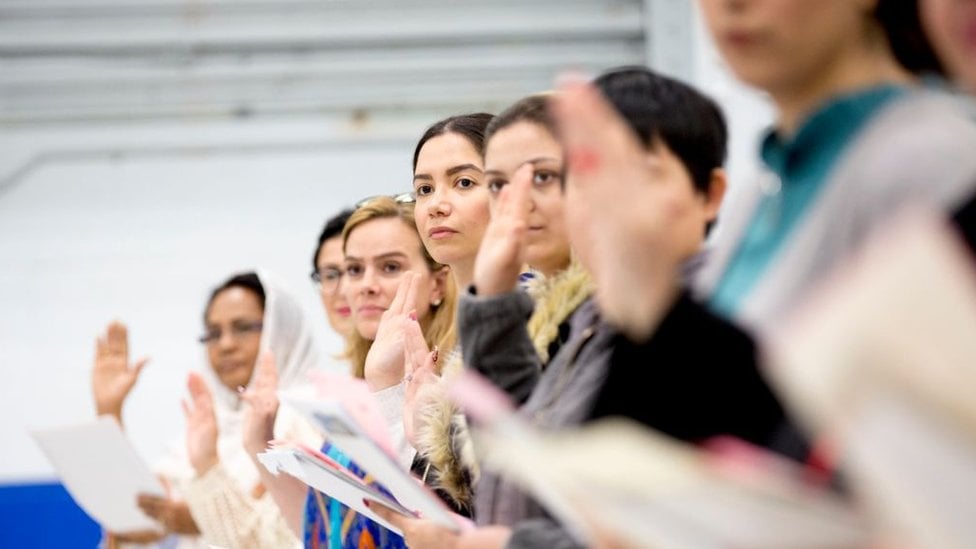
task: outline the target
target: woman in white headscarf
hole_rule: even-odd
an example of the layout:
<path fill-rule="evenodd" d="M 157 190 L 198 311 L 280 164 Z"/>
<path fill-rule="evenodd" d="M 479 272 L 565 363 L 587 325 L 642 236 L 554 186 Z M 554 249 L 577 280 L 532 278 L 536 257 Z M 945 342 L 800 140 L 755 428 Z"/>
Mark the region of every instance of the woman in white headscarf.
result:
<path fill-rule="evenodd" d="M 205 547 L 209 544 L 231 547 L 285 547 L 302 545 L 285 524 L 276 507 L 259 482 L 259 474 L 241 442 L 242 414 L 239 392 L 250 384 L 257 359 L 263 353 L 275 356 L 283 388 L 295 388 L 304 383 L 309 372 L 321 358 L 300 305 L 266 274 L 247 273 L 231 277 L 212 292 L 204 313 L 205 333 L 201 339 L 208 351 L 210 384 L 199 373 L 191 373 L 188 382 L 193 404 L 183 403 L 187 416 L 187 443 L 178 445 L 155 466 L 156 472 L 172 488 L 169 497 L 141 495 L 138 505 L 164 527 L 165 534 L 132 533 L 116 536 L 121 541 L 157 542 L 166 547 Z M 125 326 L 114 322 L 99 340 L 93 382 L 98 413 L 121 417 L 122 403 L 135 382 L 145 361 L 129 368 Z M 297 415 L 284 411 L 275 426 L 276 436 L 320 446 L 323 436 Z"/>

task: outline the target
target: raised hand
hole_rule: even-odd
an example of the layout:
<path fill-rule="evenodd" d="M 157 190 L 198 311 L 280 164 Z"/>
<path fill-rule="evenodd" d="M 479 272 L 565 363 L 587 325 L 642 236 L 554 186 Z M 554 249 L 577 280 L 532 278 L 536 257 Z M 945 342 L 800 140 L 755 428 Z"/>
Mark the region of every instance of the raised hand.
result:
<path fill-rule="evenodd" d="M 400 383 L 404 376 L 403 356 L 404 352 L 403 321 L 413 314 L 420 282 L 420 277 L 411 272 L 405 272 L 393 300 L 381 318 L 377 333 L 365 360 L 364 377 L 372 392 L 379 391 Z"/>
<path fill-rule="evenodd" d="M 122 322 L 114 321 L 106 329 L 105 333 L 97 338 L 95 359 L 92 374 L 92 390 L 98 415 L 112 415 L 121 422 L 122 409 L 124 402 L 137 380 L 148 359 L 143 357 L 130 367 L 127 328 Z"/>
<path fill-rule="evenodd" d="M 189 459 L 197 474 L 202 475 L 212 467 L 217 464 L 219 460 L 217 448 L 218 428 L 215 414 L 212 394 L 200 373 L 192 372 L 188 376 L 187 385 L 190 395 L 191 403 L 184 399 L 182 405 L 186 421 L 186 442 Z"/>
<path fill-rule="evenodd" d="M 574 250 L 593 277 L 597 287 L 596 297 L 605 318 L 634 338 L 642 339 L 652 331 L 677 294 L 679 268 L 682 258 L 672 236 L 675 218 L 680 216 L 682 207 L 679 193 L 685 191 L 679 182 L 668 180 L 658 168 L 656 156 L 643 148 L 632 131 L 592 84 L 580 81 L 566 82 L 554 98 L 552 111 L 560 130 L 560 137 L 566 149 L 569 169 L 566 180 L 566 215 Z"/>
<path fill-rule="evenodd" d="M 485 296 L 497 295 L 513 291 L 517 286 L 519 274 L 525 262 L 527 241 L 528 219 L 531 206 L 530 195 L 533 173 L 533 165 L 526 163 L 516 171 L 510 184 L 501 189 L 497 206 L 487 227 L 475 261 L 474 282 L 478 295 Z"/>
<path fill-rule="evenodd" d="M 247 405 L 243 425 L 243 443 L 245 448 L 253 458 L 267 448 L 267 443 L 274 438 L 274 426 L 279 405 L 277 393 L 278 385 L 278 372 L 273 355 L 266 350 L 259 359 L 250 387 L 242 393 L 241 398 Z"/>
<path fill-rule="evenodd" d="M 418 322 L 410 317 L 403 321 L 405 379 L 407 383 L 404 402 L 403 420 L 405 436 L 410 443 L 419 450 L 416 435 L 418 431 L 424 428 L 424 410 L 439 401 L 440 387 L 438 383 L 437 366 L 440 351 L 435 347 L 433 353 L 429 350 Z"/>

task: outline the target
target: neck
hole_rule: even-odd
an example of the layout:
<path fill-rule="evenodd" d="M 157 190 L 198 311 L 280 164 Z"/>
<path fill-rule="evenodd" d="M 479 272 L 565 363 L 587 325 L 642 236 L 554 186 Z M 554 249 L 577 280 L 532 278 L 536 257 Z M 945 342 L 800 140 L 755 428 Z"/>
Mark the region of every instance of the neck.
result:
<path fill-rule="evenodd" d="M 474 275 L 474 257 L 469 261 L 455 263 L 450 265 L 451 272 L 455 282 L 458 292 L 463 292 L 472 284 Z"/>
<path fill-rule="evenodd" d="M 793 136 L 801 125 L 816 109 L 832 98 L 883 84 L 906 84 L 912 81 L 911 75 L 901 68 L 885 46 L 876 48 L 862 48 L 858 54 L 845 55 L 830 68 L 805 81 L 797 82 L 778 90 L 769 90 L 779 113 L 777 128 L 782 136 Z"/>
<path fill-rule="evenodd" d="M 551 261 L 545 264 L 534 264 L 530 266 L 544 275 L 547 279 L 557 275 L 568 268 L 571 262 L 569 258 L 562 258 L 560 259 Z"/>

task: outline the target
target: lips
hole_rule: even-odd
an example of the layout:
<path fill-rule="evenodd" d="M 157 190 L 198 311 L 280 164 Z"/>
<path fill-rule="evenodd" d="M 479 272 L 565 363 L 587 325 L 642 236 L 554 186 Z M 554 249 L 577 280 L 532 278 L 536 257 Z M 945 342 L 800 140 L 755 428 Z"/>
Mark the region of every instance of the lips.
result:
<path fill-rule="evenodd" d="M 244 364 L 239 362 L 227 362 L 223 363 L 218 363 L 215 365 L 215 369 L 218 374 L 226 375 L 234 372 L 244 367 Z"/>
<path fill-rule="evenodd" d="M 728 31 L 721 34 L 723 42 L 735 47 L 747 47 L 755 45 L 758 42 L 759 38 L 758 34 L 754 32 L 736 30 L 734 31 Z"/>
<path fill-rule="evenodd" d="M 374 316 L 380 316 L 385 310 L 385 308 L 373 305 L 365 305 L 358 308 L 357 311 L 358 315 L 367 317 Z"/>
<path fill-rule="evenodd" d="M 352 310 L 351 307 L 347 306 L 343 306 L 336 309 L 337 314 L 342 317 L 348 317 L 352 314 Z"/>
<path fill-rule="evenodd" d="M 429 237 L 434 240 L 437 240 L 449 238 L 459 232 L 451 228 L 447 227 L 440 226 L 442 227 L 435 227 L 431 228 L 428 232 Z"/>

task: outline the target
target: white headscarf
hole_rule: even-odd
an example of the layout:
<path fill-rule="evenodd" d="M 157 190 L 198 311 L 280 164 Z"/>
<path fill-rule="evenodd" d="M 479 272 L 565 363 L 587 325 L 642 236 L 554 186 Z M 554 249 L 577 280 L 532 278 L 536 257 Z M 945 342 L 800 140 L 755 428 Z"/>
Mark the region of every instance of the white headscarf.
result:
<path fill-rule="evenodd" d="M 306 385 L 308 372 L 317 367 L 323 356 L 313 335 L 311 325 L 298 301 L 269 273 L 259 270 L 257 274 L 265 293 L 265 302 L 260 347 L 262 353 L 267 350 L 273 354 L 278 369 L 279 389 L 301 389 Z M 222 465 L 235 479 L 241 488 L 249 492 L 258 482 L 258 473 L 243 446 L 242 433 L 244 411 L 238 394 L 220 383 L 212 369 L 207 366 L 206 376 L 214 397 L 218 429 L 218 452 Z M 186 452 L 185 437 L 180 437 L 179 443 L 156 466 L 157 473 L 170 478 L 178 484 L 193 477 L 193 471 Z M 276 436 L 280 435 L 279 428 L 288 429 L 280 413 L 275 426 Z"/>
<path fill-rule="evenodd" d="M 265 303 L 260 348 L 260 352 L 270 351 L 274 356 L 278 371 L 279 389 L 284 390 L 292 389 L 307 382 L 308 372 L 318 366 L 323 357 L 311 330 L 311 325 L 298 301 L 271 275 L 267 271 L 259 270 L 257 274 L 265 293 Z M 225 387 L 214 375 L 212 369 L 207 368 L 208 376 L 215 393 L 218 407 L 232 412 L 240 409 L 241 403 L 237 392 Z M 254 380 L 253 375 L 248 385 Z"/>

